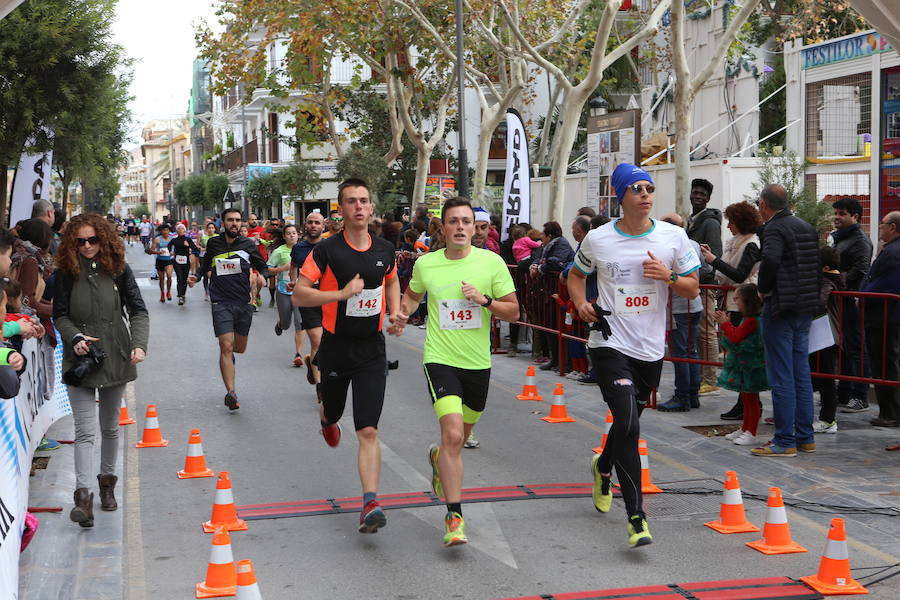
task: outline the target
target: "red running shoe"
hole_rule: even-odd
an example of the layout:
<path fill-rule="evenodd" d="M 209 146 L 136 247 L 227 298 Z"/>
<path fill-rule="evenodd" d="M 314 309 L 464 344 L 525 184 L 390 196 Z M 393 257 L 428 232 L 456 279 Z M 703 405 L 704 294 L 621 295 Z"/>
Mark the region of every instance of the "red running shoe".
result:
<path fill-rule="evenodd" d="M 169 302 L 170 301 L 172 300 L 172 296 L 170 291 L 169 290 L 166 294 L 166 298 Z"/>
<path fill-rule="evenodd" d="M 361 533 L 376 533 L 378 529 L 386 525 L 386 517 L 382 509 L 377 501 L 373 500 L 366 504 L 360 514 L 360 522 L 358 530 Z"/>
<path fill-rule="evenodd" d="M 331 447 L 336 447 L 339 445 L 341 438 L 341 428 L 339 424 L 336 423 L 322 427 L 321 432 L 327 444 Z"/>

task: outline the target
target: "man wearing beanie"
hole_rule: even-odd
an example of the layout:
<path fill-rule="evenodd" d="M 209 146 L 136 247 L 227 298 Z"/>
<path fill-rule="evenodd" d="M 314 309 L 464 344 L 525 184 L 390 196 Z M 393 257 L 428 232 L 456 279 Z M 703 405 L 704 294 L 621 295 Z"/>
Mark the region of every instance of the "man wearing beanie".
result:
<path fill-rule="evenodd" d="M 640 436 L 639 415 L 649 399 L 651 390 L 659 384 L 665 350 L 666 313 L 669 291 L 689 299 L 697 298 L 699 291 L 698 271 L 701 261 L 682 228 L 650 218 L 655 190 L 650 174 L 633 164 L 620 164 L 612 174 L 612 184 L 621 206 L 622 217 L 589 232 L 582 242 L 568 280 L 568 289 L 583 322 L 596 323 L 591 329 L 588 345 L 602 395 L 613 414 L 614 421 L 602 454 L 592 458 L 594 507 L 601 512 L 609 512 L 612 502 L 611 475 L 614 464 L 628 519 L 627 530 L 631 547 L 652 543 L 642 502 L 638 440 Z M 594 305 L 587 302 L 585 292 L 585 278 L 596 270 L 599 297 Z"/>

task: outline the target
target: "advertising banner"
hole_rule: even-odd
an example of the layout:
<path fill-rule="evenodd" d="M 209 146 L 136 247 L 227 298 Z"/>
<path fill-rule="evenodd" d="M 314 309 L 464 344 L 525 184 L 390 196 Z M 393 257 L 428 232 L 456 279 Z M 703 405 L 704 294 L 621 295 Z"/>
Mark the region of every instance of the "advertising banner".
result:
<path fill-rule="evenodd" d="M 531 195 L 530 180 L 530 167 L 527 136 L 521 115 L 514 109 L 508 109 L 506 116 L 507 123 L 506 168 L 503 197 L 503 213 L 500 236 L 502 241 L 508 238 L 510 227 L 520 222 L 530 222 Z"/>
<path fill-rule="evenodd" d="M 18 580 L 18 567 L 23 527 L 28 501 L 29 479 L 33 454 L 51 423 L 71 412 L 66 389 L 61 380 L 62 345 L 58 343 L 56 350 L 44 341 L 31 339 L 24 342 L 22 353 L 27 361 L 27 367 L 20 377 L 20 390 L 16 398 L 0 399 L 0 600 L 12 600 L 17 598 Z"/>
<path fill-rule="evenodd" d="M 640 109 L 613 112 L 602 115 L 589 117 L 587 123 L 587 168 L 586 205 L 594 209 L 600 215 L 611 217 L 619 217 L 619 206 L 610 184 L 610 176 L 617 166 L 622 163 L 636 164 L 640 156 Z"/>
<path fill-rule="evenodd" d="M 22 154 L 14 179 L 10 204 L 10 218 L 9 225 L 13 226 L 20 221 L 31 218 L 33 203 L 39 199 L 48 200 L 51 183 L 52 165 L 52 151 L 45 154 Z"/>

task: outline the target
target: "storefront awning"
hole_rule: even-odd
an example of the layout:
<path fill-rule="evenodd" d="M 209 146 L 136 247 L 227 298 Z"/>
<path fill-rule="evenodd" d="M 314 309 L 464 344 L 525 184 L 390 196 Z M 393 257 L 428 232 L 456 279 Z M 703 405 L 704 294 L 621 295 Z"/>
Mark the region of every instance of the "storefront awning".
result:
<path fill-rule="evenodd" d="M 20 4 L 21 4 L 23 0 L 0 0 L 0 19 L 4 18 L 8 14 Z"/>
<path fill-rule="evenodd" d="M 883 36 L 888 38 L 895 51 L 900 52 L 900 7 L 895 0 L 851 0 L 852 7 L 863 16 L 870 26 Z"/>

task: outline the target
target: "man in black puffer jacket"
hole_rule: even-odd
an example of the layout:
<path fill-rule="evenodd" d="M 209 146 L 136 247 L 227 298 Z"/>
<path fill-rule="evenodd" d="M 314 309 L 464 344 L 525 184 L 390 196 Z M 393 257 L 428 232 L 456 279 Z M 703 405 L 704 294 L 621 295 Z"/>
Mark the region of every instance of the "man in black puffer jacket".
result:
<path fill-rule="evenodd" d="M 765 187 L 760 194 L 759 210 L 766 222 L 759 231 L 762 258 L 758 280 L 759 291 L 765 298 L 762 320 L 762 329 L 768 378 L 772 389 L 775 430 L 774 439 L 765 446 L 751 450 L 755 456 L 795 457 L 798 451 L 815 452 L 813 427 L 813 402 L 808 356 L 810 324 L 818 308 L 818 297 L 822 276 L 818 258 L 819 238 L 815 228 L 793 215 L 788 206 L 787 194 L 782 186 L 772 184 Z"/>

